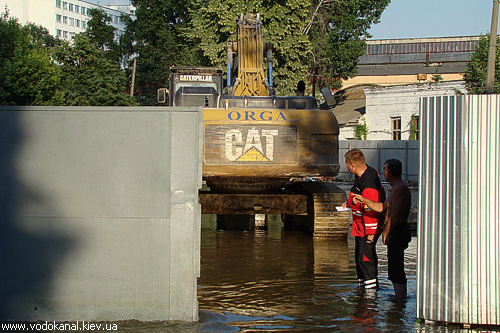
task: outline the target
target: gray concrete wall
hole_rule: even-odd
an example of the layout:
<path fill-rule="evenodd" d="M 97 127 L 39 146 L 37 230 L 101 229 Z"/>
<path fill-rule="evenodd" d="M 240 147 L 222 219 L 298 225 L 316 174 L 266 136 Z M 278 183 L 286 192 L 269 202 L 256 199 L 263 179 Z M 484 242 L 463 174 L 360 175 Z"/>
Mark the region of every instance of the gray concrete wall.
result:
<path fill-rule="evenodd" d="M 403 171 L 402 178 L 406 181 L 418 181 L 419 177 L 419 141 L 415 140 L 339 140 L 339 154 L 340 170 L 337 178 L 342 179 L 352 179 L 353 175 L 348 170 L 346 166 L 344 157 L 346 152 L 352 149 L 360 149 L 364 154 L 367 164 L 378 170 L 382 181 L 385 181 L 383 174 L 383 170 L 384 162 L 389 159 L 399 159 L 403 165 Z"/>
<path fill-rule="evenodd" d="M 5 107 L 0 107 L 0 208 L 1 229 L 0 250 L 2 259 L 0 293 L 0 321 L 13 320 L 176 320 L 197 321 L 196 279 L 199 274 L 200 225 L 201 217 L 197 194 L 201 184 L 202 112 L 198 109 L 139 108 Z"/>

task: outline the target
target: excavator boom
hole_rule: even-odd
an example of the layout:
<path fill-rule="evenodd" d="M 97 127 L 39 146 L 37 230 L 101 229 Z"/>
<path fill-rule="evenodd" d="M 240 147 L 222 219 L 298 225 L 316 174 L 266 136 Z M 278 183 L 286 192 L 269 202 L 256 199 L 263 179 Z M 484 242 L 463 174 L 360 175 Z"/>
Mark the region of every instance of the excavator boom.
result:
<path fill-rule="evenodd" d="M 237 75 L 234 81 L 229 83 L 232 87 L 232 96 L 267 96 L 272 95 L 272 90 L 268 81 L 263 67 L 264 59 L 264 53 L 267 52 L 268 61 L 272 63 L 272 45 L 267 43 L 263 43 L 262 28 L 262 24 L 258 14 L 249 14 L 241 16 L 237 26 L 237 42 L 228 42 L 227 47 L 228 55 L 228 59 L 237 59 L 237 68 Z M 270 74 L 272 70 L 270 65 Z"/>

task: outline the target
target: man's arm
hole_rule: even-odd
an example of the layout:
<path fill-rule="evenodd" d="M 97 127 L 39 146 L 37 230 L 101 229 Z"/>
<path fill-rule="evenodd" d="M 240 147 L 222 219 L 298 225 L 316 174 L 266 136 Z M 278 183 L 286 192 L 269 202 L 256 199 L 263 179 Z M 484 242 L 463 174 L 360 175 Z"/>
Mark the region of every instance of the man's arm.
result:
<path fill-rule="evenodd" d="M 367 237 L 367 241 L 371 242 L 373 241 L 378 228 L 378 222 L 379 212 L 375 211 L 365 204 L 360 204 L 363 208 L 363 219 L 365 230 L 365 234 Z M 380 199 L 379 195 L 379 191 L 375 188 L 368 187 L 363 190 L 362 195 L 365 198 L 373 202 L 378 202 Z"/>
<path fill-rule="evenodd" d="M 364 197 L 361 195 L 355 195 L 353 201 L 355 203 L 361 203 L 366 205 L 371 209 L 376 212 L 380 213 L 383 212 L 384 209 L 383 204 L 382 202 L 376 202 Z"/>

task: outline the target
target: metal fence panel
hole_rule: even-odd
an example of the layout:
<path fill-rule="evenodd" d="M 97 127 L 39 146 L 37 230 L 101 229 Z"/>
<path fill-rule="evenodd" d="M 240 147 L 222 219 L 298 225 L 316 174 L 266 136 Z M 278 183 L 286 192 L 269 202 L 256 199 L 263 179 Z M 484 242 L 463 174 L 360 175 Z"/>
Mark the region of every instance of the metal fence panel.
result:
<path fill-rule="evenodd" d="M 340 169 L 338 178 L 343 179 L 350 179 L 353 177 L 349 172 L 344 162 L 344 156 L 346 152 L 352 149 L 359 149 L 363 151 L 367 164 L 378 170 L 383 181 L 383 165 L 386 160 L 395 158 L 400 160 L 403 165 L 403 173 L 402 178 L 406 181 L 410 180 L 413 181 L 418 181 L 419 165 L 419 142 L 414 140 L 339 140 L 339 155 Z"/>
<path fill-rule="evenodd" d="M 500 226 L 498 222 L 500 201 L 499 188 L 499 155 L 500 123 L 498 115 L 499 96 L 445 96 L 421 99 L 421 119 L 418 240 L 417 296 L 417 317 L 428 320 L 472 324 L 500 325 L 499 314 L 500 294 L 499 263 L 500 253 L 498 243 Z"/>

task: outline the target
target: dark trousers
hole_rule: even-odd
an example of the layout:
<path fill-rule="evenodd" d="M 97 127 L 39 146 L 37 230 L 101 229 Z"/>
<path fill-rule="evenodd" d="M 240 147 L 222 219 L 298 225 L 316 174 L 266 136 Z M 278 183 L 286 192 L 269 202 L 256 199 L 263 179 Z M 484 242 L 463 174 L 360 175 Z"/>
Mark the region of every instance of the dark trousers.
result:
<path fill-rule="evenodd" d="M 363 280 L 367 287 L 377 283 L 378 267 L 378 258 L 376 252 L 376 237 L 372 243 L 367 243 L 367 239 L 365 235 L 365 237 L 355 237 L 355 252 L 356 272 L 359 281 Z"/>
<path fill-rule="evenodd" d="M 408 245 L 411 240 L 411 236 L 408 224 L 404 223 L 399 225 L 393 230 L 389 233 L 388 242 L 388 250 L 387 254 L 388 258 L 388 279 L 394 283 L 404 284 L 408 283 L 404 269 L 404 251 L 408 246 Z"/>

